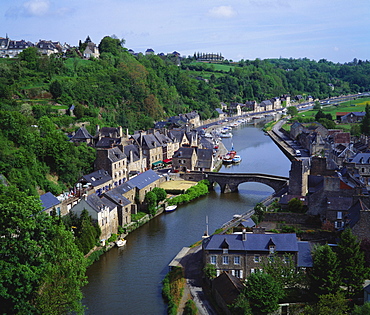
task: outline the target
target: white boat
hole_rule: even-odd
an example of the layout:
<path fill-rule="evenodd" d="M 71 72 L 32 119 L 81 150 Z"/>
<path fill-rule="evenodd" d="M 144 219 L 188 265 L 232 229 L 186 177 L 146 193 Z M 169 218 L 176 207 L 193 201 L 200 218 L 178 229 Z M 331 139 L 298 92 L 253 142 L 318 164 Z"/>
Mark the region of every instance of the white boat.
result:
<path fill-rule="evenodd" d="M 227 133 L 221 133 L 220 136 L 222 138 L 230 138 L 234 135 L 233 134 L 229 132 Z"/>
<path fill-rule="evenodd" d="M 175 210 L 176 210 L 177 206 L 178 205 L 171 205 L 173 206 L 168 206 L 165 208 L 165 212 L 171 212 Z"/>
<path fill-rule="evenodd" d="M 127 241 L 128 240 L 122 239 L 120 239 L 115 242 L 117 246 L 117 247 L 121 247 L 125 245 Z"/>
<path fill-rule="evenodd" d="M 242 161 L 241 156 L 239 155 L 235 155 L 232 159 L 232 163 L 238 163 Z"/>

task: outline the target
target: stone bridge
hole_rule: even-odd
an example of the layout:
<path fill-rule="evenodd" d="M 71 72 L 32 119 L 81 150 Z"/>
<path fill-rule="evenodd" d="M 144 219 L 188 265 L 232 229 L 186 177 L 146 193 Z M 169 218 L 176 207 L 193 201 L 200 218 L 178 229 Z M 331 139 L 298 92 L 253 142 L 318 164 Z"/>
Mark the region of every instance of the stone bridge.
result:
<path fill-rule="evenodd" d="M 203 172 L 203 178 L 209 180 L 212 184 L 215 183 L 219 184 L 222 193 L 233 192 L 238 191 L 238 185 L 245 182 L 256 182 L 264 184 L 269 186 L 274 189 L 276 195 L 280 194 L 280 195 L 288 189 L 289 178 L 287 177 L 273 175 L 254 173 L 223 173 L 207 172 Z"/>

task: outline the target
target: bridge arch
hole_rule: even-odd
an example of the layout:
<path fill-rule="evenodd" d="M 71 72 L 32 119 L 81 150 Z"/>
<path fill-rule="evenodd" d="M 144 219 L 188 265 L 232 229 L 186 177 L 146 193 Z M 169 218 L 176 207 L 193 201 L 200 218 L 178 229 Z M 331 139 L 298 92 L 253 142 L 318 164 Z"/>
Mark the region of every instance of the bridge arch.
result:
<path fill-rule="evenodd" d="M 275 190 L 275 194 L 279 194 L 286 190 L 288 186 L 289 178 L 287 177 L 272 175 L 257 173 L 225 173 L 203 172 L 203 178 L 209 180 L 212 184 L 217 183 L 221 188 L 221 192 L 225 193 L 238 191 L 239 184 L 247 182 L 256 182 L 264 184 Z"/>

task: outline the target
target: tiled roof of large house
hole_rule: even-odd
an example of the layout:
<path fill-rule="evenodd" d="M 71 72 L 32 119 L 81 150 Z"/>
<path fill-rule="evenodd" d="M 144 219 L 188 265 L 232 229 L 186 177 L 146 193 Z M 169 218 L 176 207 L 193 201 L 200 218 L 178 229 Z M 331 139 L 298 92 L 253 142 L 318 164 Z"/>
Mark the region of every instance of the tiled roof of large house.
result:
<path fill-rule="evenodd" d="M 140 174 L 126 182 L 126 184 L 130 185 L 131 186 L 137 187 L 138 189 L 142 189 L 159 179 L 160 179 L 159 175 L 155 172 L 152 170 L 148 170 L 145 172 Z"/>
<path fill-rule="evenodd" d="M 210 237 L 208 242 L 206 241 L 204 249 L 209 250 L 219 250 L 226 247 L 230 250 L 243 251 L 254 251 L 269 252 L 269 245 L 271 244 L 275 245 L 275 252 L 297 252 L 298 250 L 297 237 L 295 233 L 267 234 L 262 234 L 246 233 L 245 236 L 247 237 L 243 240 L 243 234 L 215 234 Z"/>
<path fill-rule="evenodd" d="M 53 207 L 61 203 L 60 202 L 51 192 L 50 192 L 48 192 L 40 196 L 41 204 L 42 202 L 43 211 L 44 211 Z"/>

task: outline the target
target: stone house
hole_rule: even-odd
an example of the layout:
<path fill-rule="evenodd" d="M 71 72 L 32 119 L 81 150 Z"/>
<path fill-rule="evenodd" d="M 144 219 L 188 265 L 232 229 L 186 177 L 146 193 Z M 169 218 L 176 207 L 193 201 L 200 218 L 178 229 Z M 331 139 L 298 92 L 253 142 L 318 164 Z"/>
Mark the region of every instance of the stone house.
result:
<path fill-rule="evenodd" d="M 243 105 L 244 107 L 244 104 L 237 103 L 235 102 L 231 102 L 229 107 L 229 111 L 231 115 L 233 115 L 240 116 L 242 112 L 241 109 Z"/>
<path fill-rule="evenodd" d="M 34 46 L 34 44 L 28 41 L 22 40 L 17 41 L 15 40 L 11 40 L 8 38 L 0 38 L 0 57 L 7 57 L 11 58 L 15 57 L 25 49 Z"/>
<path fill-rule="evenodd" d="M 56 54 L 60 52 L 59 48 L 54 42 L 50 41 L 43 40 L 39 40 L 39 41 L 40 42 L 36 43 L 36 47 L 37 47 L 40 54 L 49 56 L 52 54 Z"/>
<path fill-rule="evenodd" d="M 264 101 L 263 101 L 259 104 L 260 110 L 261 111 L 269 111 L 273 110 L 273 105 L 270 100 L 266 100 Z"/>
<path fill-rule="evenodd" d="M 179 143 L 178 147 L 193 147 L 198 146 L 198 137 L 196 132 L 194 132 L 183 130 L 177 130 L 173 129 L 175 130 L 171 130 L 168 132 L 168 136 L 174 143 L 177 142 Z"/>
<path fill-rule="evenodd" d="M 131 223 L 131 214 L 137 214 L 137 206 L 135 203 L 135 193 L 133 190 L 133 188 L 128 185 L 123 184 L 119 186 L 105 193 L 104 192 L 104 197 L 108 199 L 115 204 L 116 204 L 118 213 L 118 222 L 121 227 L 127 224 Z"/>
<path fill-rule="evenodd" d="M 103 169 L 107 171 L 112 178 L 113 182 L 113 187 L 120 185 L 127 180 L 128 176 L 128 169 L 127 156 L 117 147 L 106 149 L 97 149 L 96 155 L 96 159 L 93 167 L 97 170 Z"/>
<path fill-rule="evenodd" d="M 260 107 L 259 107 L 257 102 L 255 101 L 246 101 L 245 106 L 245 108 L 249 111 L 256 112 L 260 111 Z"/>
<path fill-rule="evenodd" d="M 367 185 L 365 186 L 370 186 L 370 153 L 358 153 L 352 157 L 349 161 L 349 162 L 343 164 L 350 170 L 356 170 L 363 180 L 363 182 Z"/>
<path fill-rule="evenodd" d="M 72 207 L 71 211 L 79 216 L 80 216 L 83 210 L 86 209 L 91 217 L 93 221 L 97 222 L 101 230 L 101 240 L 106 240 L 113 234 L 117 234 L 118 230 L 119 220 L 117 205 L 105 197 L 104 196 L 100 197 L 96 194 L 92 194 L 88 196 L 85 195 L 77 204 Z"/>
<path fill-rule="evenodd" d="M 205 171 L 209 172 L 213 170 L 214 166 L 213 149 L 209 149 L 205 148 L 204 149 L 198 148 L 196 148 L 197 161 L 194 170 L 199 171 Z"/>
<path fill-rule="evenodd" d="M 362 121 L 366 113 L 364 112 L 351 112 L 341 117 L 341 122 L 344 123 L 358 123 Z"/>
<path fill-rule="evenodd" d="M 185 172 L 189 170 L 194 170 L 198 160 L 195 148 L 191 147 L 182 147 L 173 155 L 172 162 L 172 166 L 173 170 L 178 171 Z"/>
<path fill-rule="evenodd" d="M 132 196 L 136 202 L 137 201 L 141 205 L 144 201 L 146 193 L 150 191 L 155 187 L 159 187 L 161 182 L 165 180 L 164 178 L 160 177 L 157 173 L 150 169 L 140 174 L 130 179 L 130 180 L 123 184 L 126 191 L 124 195 L 127 199 L 131 201 Z"/>
<path fill-rule="evenodd" d="M 297 268 L 303 268 L 312 267 L 311 248 L 309 242 L 299 242 L 295 233 L 283 234 L 268 234 L 261 229 L 254 229 L 253 233 L 244 232 L 236 234 L 215 234 L 203 240 L 202 248 L 203 252 L 203 261 L 204 265 L 208 263 L 214 265 L 218 276 L 223 272 L 227 272 L 240 279 L 244 279 L 252 273 L 262 269 L 262 261 L 279 257 L 285 260 L 293 259 Z"/>
<path fill-rule="evenodd" d="M 145 134 L 147 133 L 142 131 L 135 134 L 130 137 L 130 138 L 137 147 L 142 149 L 143 154 L 146 156 L 147 162 L 146 168 L 149 169 L 156 167 L 163 164 L 163 151 L 161 143 L 157 139 L 153 134 Z"/>
<path fill-rule="evenodd" d="M 357 236 L 359 240 L 368 239 L 370 238 L 370 212 L 369 208 L 362 199 L 358 199 L 351 207 L 348 211 L 348 215 L 346 219 L 346 226 L 349 226 L 352 230 L 353 234 Z"/>

